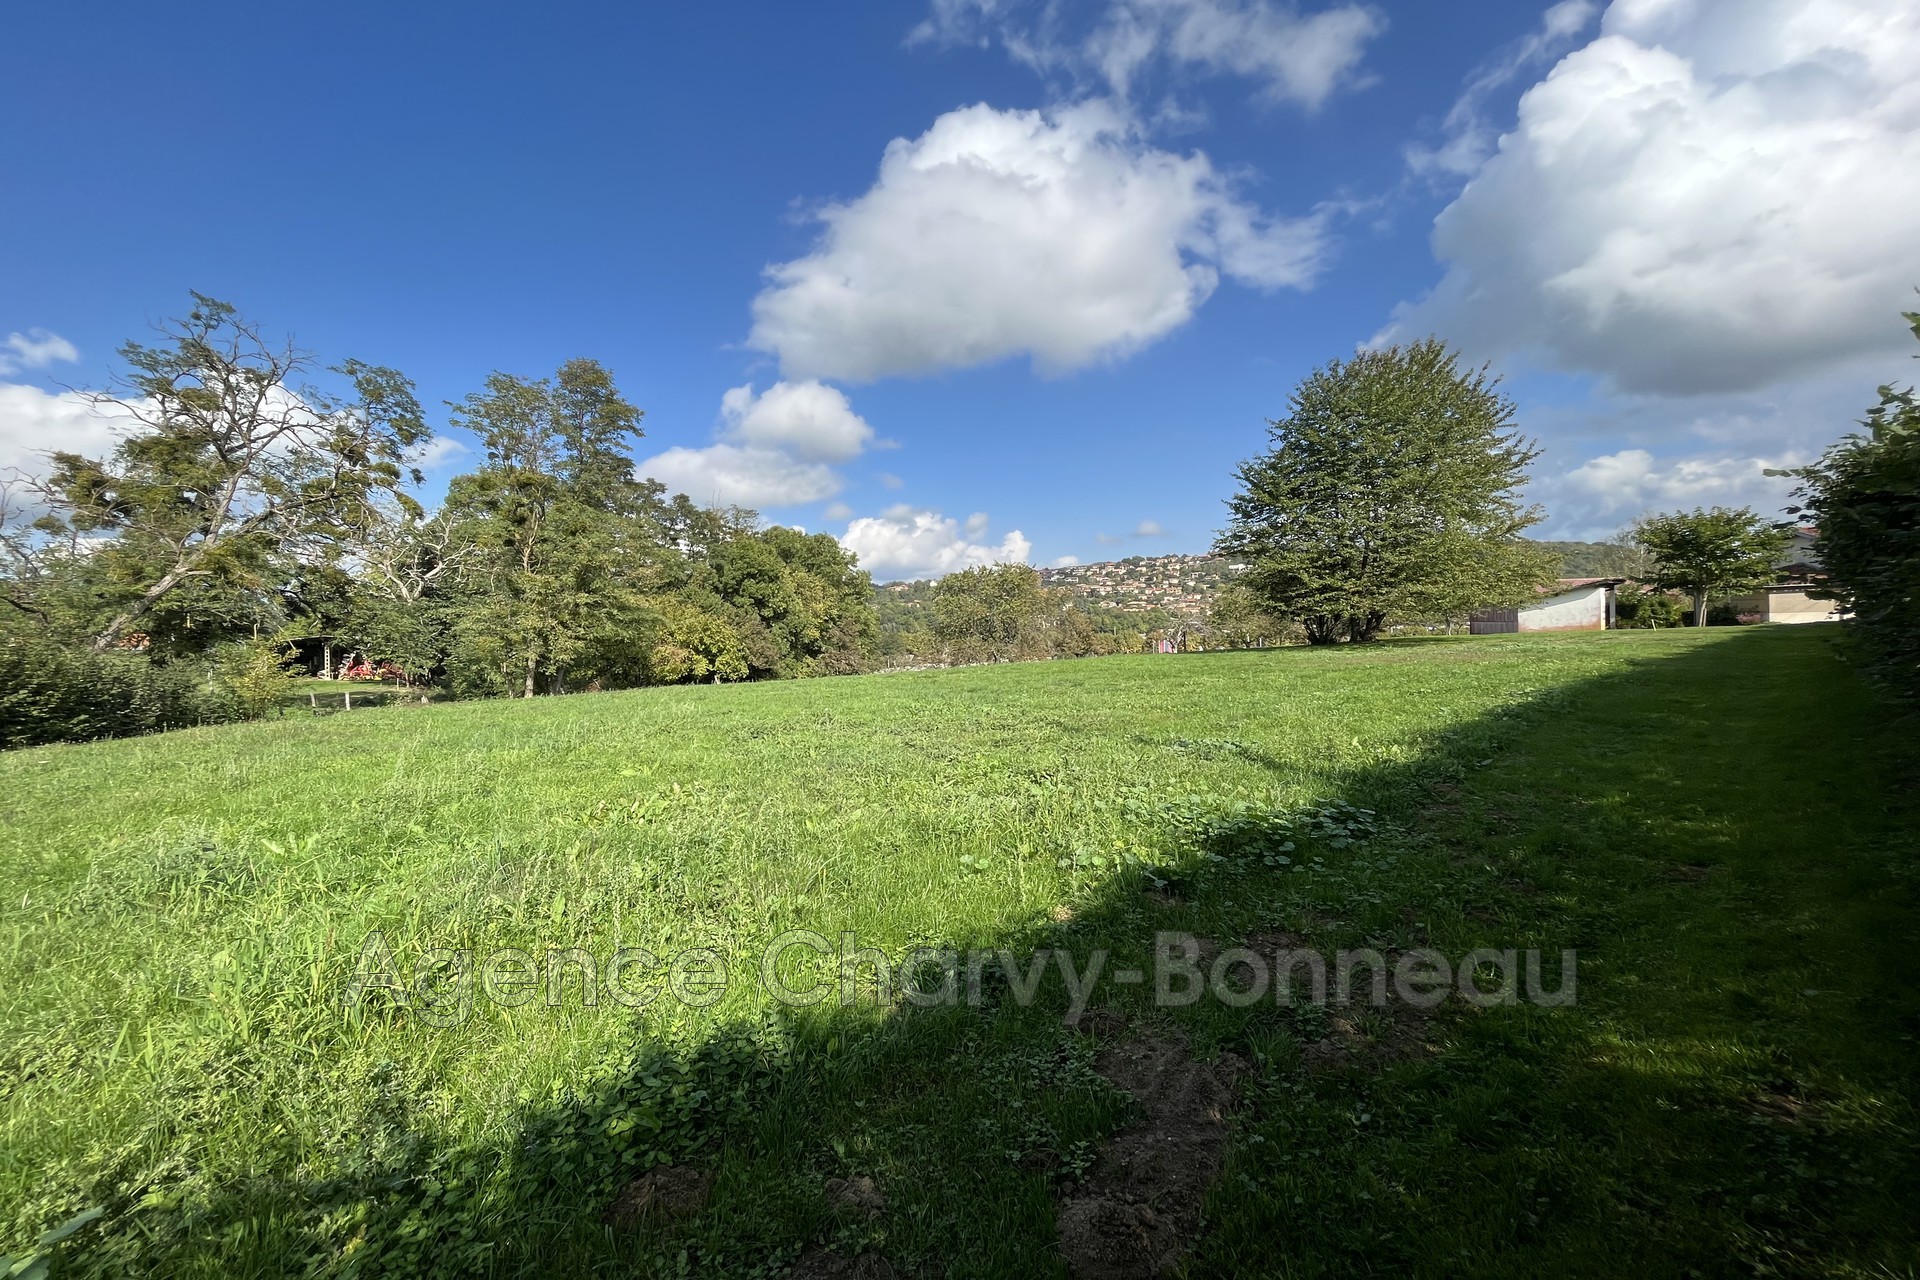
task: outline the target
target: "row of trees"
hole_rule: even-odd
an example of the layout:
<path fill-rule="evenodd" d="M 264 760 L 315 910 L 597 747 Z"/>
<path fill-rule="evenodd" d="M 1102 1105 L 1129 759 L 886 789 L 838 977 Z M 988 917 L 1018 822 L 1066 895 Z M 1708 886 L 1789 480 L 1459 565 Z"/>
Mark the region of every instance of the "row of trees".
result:
<path fill-rule="evenodd" d="M 1514 427 L 1514 407 L 1485 368 L 1467 368 L 1438 340 L 1361 353 L 1313 372 L 1292 394 L 1287 417 L 1269 423 L 1270 450 L 1244 464 L 1217 549 L 1244 567 L 1200 626 L 1102 607 L 1046 587 L 1027 565 L 991 565 L 881 596 L 835 539 L 762 524 L 750 510 L 702 508 L 633 472 L 642 417 L 599 362 L 573 359 L 545 379 L 498 373 L 449 409 L 485 452 L 430 514 L 411 494 L 422 478 L 412 464 L 432 436 L 411 384 L 397 371 L 350 360 L 326 370 L 292 346 L 271 344 L 228 305 L 195 294 L 195 308 L 154 343 L 123 346 L 125 381 L 90 398 L 129 426 L 106 458 L 56 452 L 45 477 L 0 493 L 0 627 L 11 707 L 77 707 L 58 734 L 82 736 L 248 713 L 271 701 L 272 674 L 287 652 L 332 675 L 350 654 L 414 683 L 440 682 L 463 694 L 531 696 L 574 689 L 858 672 L 880 657 L 969 662 L 1133 652 L 1163 637 L 1211 648 L 1374 640 L 1391 624 L 1457 624 L 1482 607 L 1526 602 L 1559 573 L 1558 551 L 1522 536 L 1543 517 L 1518 497 L 1538 448 Z M 1797 474 L 1839 597 L 1859 616 L 1886 661 L 1911 677 L 1918 634 L 1914 562 L 1920 415 L 1913 393 L 1885 389 L 1866 430 Z M 1692 596 L 1694 623 L 1705 624 L 1710 600 L 1769 583 L 1789 533 L 1750 512 L 1718 509 L 1643 519 L 1631 537 L 1647 585 Z M 56 684 L 79 680 L 128 691 L 128 717 Z M 1674 612 L 1661 595 L 1631 600 L 1636 621 L 1661 626 Z"/>
<path fill-rule="evenodd" d="M 998 564 L 954 572 L 935 581 L 891 584 L 877 593 L 879 652 L 889 663 L 965 663 L 1079 657 L 1139 652 L 1161 636 L 1178 630 L 1180 622 L 1164 610 L 1123 611 L 1087 600 L 1067 587 L 1045 587 L 1038 571 L 1024 564 Z"/>
<path fill-rule="evenodd" d="M 600 363 L 580 358 L 542 379 L 497 373 L 450 410 L 484 446 L 484 461 L 452 481 L 442 507 L 429 514 L 411 493 L 422 479 L 411 463 L 431 437 L 411 383 L 394 370 L 348 361 L 326 370 L 296 348 L 271 343 L 226 304 L 198 295 L 188 316 L 162 326 L 162 341 L 124 346 L 125 382 L 91 397 L 99 410 L 128 423 L 108 457 L 55 452 L 45 477 L 12 485 L 0 529 L 0 638 L 16 653 L 33 646 L 216 669 L 245 668 L 227 649 L 297 653 L 328 675 L 355 652 L 414 682 L 441 681 L 463 693 L 530 695 L 584 688 L 833 673 L 863 669 L 876 640 L 870 581 L 832 537 L 761 525 L 752 511 L 702 508 L 633 473 L 641 416 Z"/>

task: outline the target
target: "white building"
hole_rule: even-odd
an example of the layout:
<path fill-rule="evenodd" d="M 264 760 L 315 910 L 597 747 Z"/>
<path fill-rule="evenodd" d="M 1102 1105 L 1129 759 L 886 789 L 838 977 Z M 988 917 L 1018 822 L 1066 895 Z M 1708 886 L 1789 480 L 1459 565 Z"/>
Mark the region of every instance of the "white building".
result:
<path fill-rule="evenodd" d="M 1470 630 L 1473 635 L 1525 632 L 1610 629 L 1615 620 L 1615 589 L 1628 580 L 1621 578 L 1563 578 L 1552 588 L 1544 588 L 1540 599 L 1527 605 L 1490 608 L 1475 613 L 1470 620 Z"/>

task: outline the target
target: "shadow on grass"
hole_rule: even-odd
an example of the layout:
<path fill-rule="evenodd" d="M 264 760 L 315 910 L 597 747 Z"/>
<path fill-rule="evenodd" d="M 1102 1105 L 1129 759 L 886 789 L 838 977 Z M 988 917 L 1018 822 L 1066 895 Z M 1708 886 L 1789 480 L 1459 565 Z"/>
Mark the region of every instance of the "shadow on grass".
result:
<path fill-rule="evenodd" d="M 1324 1010 L 1210 1003 L 1155 1011 L 1148 989 L 1103 987 L 1107 1037 L 1157 1028 L 1182 1035 L 1199 1056 L 1231 1050 L 1249 1061 L 1228 1159 L 1191 1270 L 1204 1275 L 1902 1273 L 1916 1255 L 1915 1014 L 1912 806 L 1889 799 L 1914 762 L 1821 634 L 1754 629 L 1674 652 L 1451 729 L 1417 759 L 1352 771 L 1328 799 L 1377 811 L 1383 832 L 1339 849 L 1310 841 L 1283 865 L 1236 853 L 1207 815 L 1160 813 L 1180 826 L 1178 860 L 1152 872 L 1185 892 L 1169 900 L 1139 868 L 1112 874 L 1064 920 L 953 945 L 1112 951 L 1109 970 L 1148 962 L 1155 930 L 1188 930 L 1230 943 L 1264 929 L 1289 929 L 1316 947 L 1578 948 L 1579 1000 L 1573 1007 L 1452 1007 L 1433 1028 L 1439 1054 L 1359 1071 L 1306 1072 L 1301 1048 L 1324 1033 Z M 184 1204 L 122 1202 L 65 1263 L 74 1274 L 781 1275 L 807 1249 L 882 1253 L 902 1275 L 1061 1276 L 1052 1208 L 1131 1106 L 1092 1070 L 1099 1037 L 1066 1030 L 1058 978 L 1023 1008 L 991 971 L 979 1008 L 811 1008 L 724 1030 L 684 1054 L 647 1046 L 556 1100 L 521 1108 L 510 1143 L 448 1147 L 415 1127 L 429 1107 L 396 1078 L 323 1176 L 292 1136 L 254 1179 Z M 631 1179 L 655 1166 L 698 1167 L 714 1178 L 703 1209 L 616 1230 L 602 1214 Z M 874 1176 L 888 1201 L 878 1217 L 828 1204 L 826 1178 Z"/>

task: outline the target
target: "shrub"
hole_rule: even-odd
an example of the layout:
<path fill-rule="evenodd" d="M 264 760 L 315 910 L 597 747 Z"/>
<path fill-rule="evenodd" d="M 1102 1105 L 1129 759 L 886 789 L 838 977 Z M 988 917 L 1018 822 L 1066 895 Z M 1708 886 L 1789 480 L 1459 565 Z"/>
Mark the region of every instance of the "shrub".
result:
<path fill-rule="evenodd" d="M 278 706 L 290 687 L 290 678 L 287 665 L 291 657 L 291 646 L 281 642 L 254 640 L 225 647 L 219 654 L 217 670 L 219 683 L 229 689 L 246 718 L 262 718 Z"/>
<path fill-rule="evenodd" d="M 1681 601 L 1666 592 L 1628 585 L 1620 587 L 1616 595 L 1616 626 L 1625 629 L 1651 629 L 1684 626 L 1687 622 L 1685 608 Z"/>
<path fill-rule="evenodd" d="M 0 748 L 118 737 L 245 718 L 245 706 L 199 662 L 156 663 L 142 655 L 123 653 L 100 654 L 34 634 L 0 634 Z"/>

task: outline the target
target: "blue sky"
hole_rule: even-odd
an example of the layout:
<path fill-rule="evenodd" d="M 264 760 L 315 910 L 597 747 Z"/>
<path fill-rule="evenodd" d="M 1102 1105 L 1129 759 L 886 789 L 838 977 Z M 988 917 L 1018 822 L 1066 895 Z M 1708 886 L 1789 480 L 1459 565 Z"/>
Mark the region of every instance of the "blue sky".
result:
<path fill-rule="evenodd" d="M 114 347 L 201 290 L 322 354 L 397 366 L 436 409 L 497 369 L 540 375 L 575 354 L 602 358 L 647 415 L 642 467 L 702 497 L 746 501 L 780 521 L 841 535 L 884 580 L 1011 556 L 1044 563 L 1207 548 L 1238 460 L 1257 450 L 1300 375 L 1369 341 L 1434 331 L 1502 370 L 1544 452 L 1533 488 L 1555 535 L 1600 536 L 1646 508 L 1781 500 L 1762 468 L 1804 460 L 1849 427 L 1882 381 L 1912 377 L 1901 310 L 1920 281 L 1920 15 L 1883 0 L 1649 0 L 1374 4 L 1233 0 L 938 0 L 937 4 L 622 6 L 196 6 L 74 4 L 17 10 L 0 45 L 0 336 L 0 464 L 32 469 L 39 449 L 99 446 L 105 429 L 59 391 L 110 377 Z M 441 448 L 429 488 L 474 458 Z"/>

